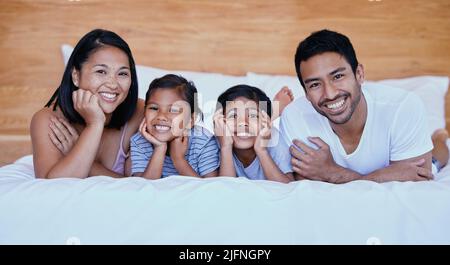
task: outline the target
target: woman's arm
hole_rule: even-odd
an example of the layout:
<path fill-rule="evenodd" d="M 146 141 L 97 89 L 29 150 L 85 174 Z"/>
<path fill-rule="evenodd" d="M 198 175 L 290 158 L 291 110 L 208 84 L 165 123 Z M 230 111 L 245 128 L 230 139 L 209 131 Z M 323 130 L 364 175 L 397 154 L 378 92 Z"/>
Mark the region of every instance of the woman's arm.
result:
<path fill-rule="evenodd" d="M 51 121 L 55 114 L 49 109 L 43 109 L 34 115 L 31 124 L 30 129 L 33 147 L 33 155 L 36 177 L 41 178 L 52 178 L 67 177 L 84 178 L 88 176 L 92 165 L 97 154 L 103 132 L 105 119 L 105 115 L 98 102 L 98 98 L 88 90 L 79 89 L 72 94 L 73 101 L 75 110 L 85 119 L 86 126 L 80 135 L 72 149 L 64 156 L 53 143 L 50 137 L 52 133 L 51 126 L 57 126 Z"/>
<path fill-rule="evenodd" d="M 48 178 L 69 177 L 84 178 L 88 176 L 93 162 L 96 156 L 103 130 L 103 124 L 91 124 L 87 126 L 80 135 L 73 147 L 66 155 L 62 154 L 58 148 L 53 143 L 50 137 L 52 133 L 50 126 L 57 126 L 52 123 L 51 118 L 55 117 L 50 109 L 43 109 L 34 115 L 31 122 L 30 130 L 33 148 L 33 155 L 35 174 L 37 178 Z"/>

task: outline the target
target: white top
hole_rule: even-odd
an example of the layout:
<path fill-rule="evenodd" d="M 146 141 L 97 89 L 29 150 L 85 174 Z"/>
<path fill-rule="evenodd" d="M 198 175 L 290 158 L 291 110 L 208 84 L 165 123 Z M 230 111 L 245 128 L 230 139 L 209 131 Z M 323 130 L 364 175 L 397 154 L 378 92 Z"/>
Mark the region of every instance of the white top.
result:
<path fill-rule="evenodd" d="M 367 120 L 359 144 L 353 153 L 347 154 L 338 137 L 333 131 L 327 118 L 318 113 L 305 97 L 299 98 L 287 106 L 281 116 L 280 129 L 280 140 L 274 151 L 274 159 L 284 173 L 293 172 L 290 160 L 286 158 L 286 153 L 289 153 L 289 147 L 294 139 L 299 139 L 306 143 L 310 143 L 307 139 L 308 135 L 319 137 L 329 145 L 333 158 L 338 165 L 352 170 L 364 175 L 389 165 L 391 161 L 397 161 L 419 156 L 432 150 L 433 146 L 428 130 L 424 105 L 419 97 L 412 93 L 397 88 L 375 84 L 363 84 L 362 91 L 367 103 Z"/>

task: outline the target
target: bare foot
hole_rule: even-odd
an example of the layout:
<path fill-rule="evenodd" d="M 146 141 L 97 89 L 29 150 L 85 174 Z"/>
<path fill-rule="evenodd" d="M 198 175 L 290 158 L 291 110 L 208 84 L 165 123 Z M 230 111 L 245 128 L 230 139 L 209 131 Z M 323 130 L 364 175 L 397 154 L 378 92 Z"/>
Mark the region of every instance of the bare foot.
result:
<path fill-rule="evenodd" d="M 448 138 L 448 132 L 444 129 L 437 129 L 432 135 L 432 140 L 434 148 L 433 147 L 432 153 L 433 157 L 439 161 L 441 166 L 442 167 L 443 167 L 448 164 L 449 156 L 449 151 L 446 142 Z"/>
<path fill-rule="evenodd" d="M 292 91 L 286 86 L 285 86 L 279 90 L 275 96 L 274 95 L 273 101 L 278 101 L 279 103 L 279 113 L 281 116 L 281 114 L 286 106 L 294 100 L 294 97 Z"/>
<path fill-rule="evenodd" d="M 437 130 L 433 132 L 432 136 L 432 140 L 433 142 L 438 141 L 444 142 L 445 143 L 449 136 L 448 131 L 445 129 L 437 129 Z"/>

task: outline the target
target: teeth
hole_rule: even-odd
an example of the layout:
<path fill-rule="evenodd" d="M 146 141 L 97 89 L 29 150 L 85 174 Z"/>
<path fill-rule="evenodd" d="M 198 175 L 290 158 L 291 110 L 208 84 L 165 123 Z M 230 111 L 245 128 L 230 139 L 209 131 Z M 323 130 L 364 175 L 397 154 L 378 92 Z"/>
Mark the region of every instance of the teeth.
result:
<path fill-rule="evenodd" d="M 108 99 L 112 99 L 116 98 L 117 94 L 113 93 L 101 92 L 102 93 L 98 93 L 100 94 L 104 97 Z"/>
<path fill-rule="evenodd" d="M 335 109 L 339 108 L 344 104 L 345 100 L 343 99 L 337 102 L 332 104 L 327 104 L 327 106 L 326 104 L 327 108 L 331 109 Z"/>
<path fill-rule="evenodd" d="M 155 125 L 156 130 L 161 131 L 166 131 L 170 130 L 170 127 L 169 126 L 159 125 Z"/>

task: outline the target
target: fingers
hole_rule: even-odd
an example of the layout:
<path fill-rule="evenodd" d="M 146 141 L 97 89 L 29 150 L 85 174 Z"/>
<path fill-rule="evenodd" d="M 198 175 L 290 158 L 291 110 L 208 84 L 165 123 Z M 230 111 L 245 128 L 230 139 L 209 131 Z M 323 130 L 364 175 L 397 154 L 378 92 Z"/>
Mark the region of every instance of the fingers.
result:
<path fill-rule="evenodd" d="M 53 134 L 55 135 L 59 142 L 63 143 L 64 142 L 69 141 L 59 127 L 52 121 L 51 122 L 49 125 L 50 128 Z"/>
<path fill-rule="evenodd" d="M 65 127 L 74 138 L 78 138 L 78 136 L 79 136 L 77 131 L 75 130 L 73 126 L 69 124 L 70 123 L 66 121 L 66 120 L 62 118 L 58 118 L 58 119 Z"/>
<path fill-rule="evenodd" d="M 291 145 L 289 150 L 293 159 L 302 160 L 306 160 L 306 157 L 307 155 L 298 150 L 295 146 Z"/>
<path fill-rule="evenodd" d="M 308 146 L 303 142 L 297 139 L 294 139 L 293 144 L 300 148 L 302 151 L 309 155 L 312 155 L 315 151 L 315 150 Z"/>
<path fill-rule="evenodd" d="M 52 130 L 57 130 L 58 132 L 64 136 L 65 140 L 70 141 L 71 141 L 72 137 L 72 135 L 66 127 L 59 119 L 51 118 L 52 123 L 57 127 Z M 62 138 L 61 140 L 63 140 Z"/>
<path fill-rule="evenodd" d="M 54 134 L 53 131 L 50 131 L 48 134 L 51 141 L 57 148 L 60 152 L 65 153 L 65 151 L 64 147 Z"/>
<path fill-rule="evenodd" d="M 426 180 L 429 180 L 433 178 L 433 176 L 431 170 L 427 169 L 428 168 L 418 167 L 417 170 L 417 175 L 418 175 L 423 178 L 426 178 Z"/>
<path fill-rule="evenodd" d="M 147 127 L 146 120 L 144 117 L 139 127 L 139 132 L 140 130 L 141 134 L 146 135 L 147 133 Z"/>
<path fill-rule="evenodd" d="M 308 137 L 308 140 L 313 143 L 317 146 L 322 149 L 328 149 L 329 146 L 319 137 Z"/>
<path fill-rule="evenodd" d="M 411 164 L 416 166 L 419 167 L 423 167 L 425 164 L 425 160 L 426 159 L 422 158 L 416 161 L 411 162 Z"/>

